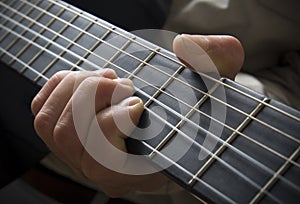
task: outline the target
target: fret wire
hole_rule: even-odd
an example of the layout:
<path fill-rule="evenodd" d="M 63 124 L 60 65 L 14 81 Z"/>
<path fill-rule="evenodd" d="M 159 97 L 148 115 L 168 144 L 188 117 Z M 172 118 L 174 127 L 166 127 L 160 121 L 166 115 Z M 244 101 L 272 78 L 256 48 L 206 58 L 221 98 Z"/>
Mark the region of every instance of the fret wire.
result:
<path fill-rule="evenodd" d="M 7 45 L 6 48 L 3 49 L 8 50 L 20 39 L 18 38 L 16 38 Z M 25 14 L 25 16 L 29 15 L 33 10 L 35 8 L 31 7 Z M 7 35 L 8 37 L 9 32 L 7 32 L 2 36 L 1 37 L 0 41 L 2 41 Z M 9 17 L 12 18 L 18 14 L 15 12 L 13 12 L 13 15 Z M 16 24 L 10 29 L 14 30 L 17 26 Z M 24 35 L 25 34 L 25 30 L 24 29 L 21 33 L 21 35 Z M 4 25 L 8 22 L 8 18 L 7 20 L 6 18 L 5 23 L 1 24 Z M 22 2 L 22 7 L 26 6 L 25 5 L 25 2 Z M 22 16 L 20 20 L 19 18 L 19 21 L 23 20 L 25 18 L 23 17 Z M 3 55 L 3 53 L 1 53 L 0 56 L 1 58 Z M 16 8 L 16 10 L 18 10 L 22 8 L 20 8 Z M 35 24 L 32 21 L 31 25 Z"/>
<path fill-rule="evenodd" d="M 295 138 L 292 136 L 272 126 L 271 126 L 264 122 L 259 119 L 253 117 L 252 119 L 261 124 L 267 127 L 284 136 L 300 144 L 300 140 Z M 230 108 L 246 116 L 248 114 L 238 109 L 233 106 L 226 103 L 213 96 L 210 97 L 215 100 L 216 100 Z M 220 83 L 227 87 L 239 93 L 248 97 L 247 95 L 251 96 L 250 95 L 243 92 L 230 86 L 225 83 Z M 203 94 L 207 94 L 206 93 L 192 86 L 181 80 L 176 78 L 176 80 L 180 81 L 181 83 L 185 84 L 195 90 Z M 168 76 L 169 76 L 169 74 L 165 72 L 150 64 L 146 63 L 149 67 L 151 67 Z M 212 80 L 219 81 L 203 73 L 197 73 L 200 74 L 202 76 L 204 76 L 209 79 Z M 258 102 L 262 103 L 266 106 L 270 107 L 271 106 L 267 103 L 264 103 L 264 102 L 252 96 L 250 98 L 255 98 Z M 130 54 L 125 52 L 127 55 L 139 61 L 143 61 Z M 116 47 L 104 41 L 102 42 L 118 50 Z M 98 38 L 93 35 L 92 35 L 88 33 L 85 34 L 89 35 L 94 38 L 99 40 Z M 68 24 L 70 24 L 69 23 L 63 20 L 64 19 L 59 19 L 60 21 L 65 22 Z M 70 26 L 75 27 L 71 23 Z M 78 28 L 77 29 L 82 31 L 82 29 Z M 36 8 L 39 9 L 41 8 Z M 300 123 L 300 118 L 299 121 Z M 48 0 L 50 1 L 52 0 Z"/>
<path fill-rule="evenodd" d="M 196 195 L 195 195 L 191 193 L 191 195 L 203 204 L 209 204 L 209 203 L 205 201 L 201 198 Z"/>
<path fill-rule="evenodd" d="M 175 77 L 179 75 L 185 68 L 184 66 L 180 66 L 173 74 L 171 78 L 170 76 L 169 78 L 162 86 L 158 88 L 154 94 L 145 102 L 145 106 L 149 107 L 150 105 L 153 101 L 153 99 L 157 98 L 160 94 L 164 92 L 163 90 L 170 84 L 172 83 L 170 82 L 173 82 Z"/>
<path fill-rule="evenodd" d="M 250 160 L 253 160 L 251 161 L 257 164 L 257 165 L 260 164 L 259 166 L 261 167 L 262 166 L 267 169 L 268 169 L 268 168 L 258 162 L 254 160 L 250 157 Z M 30 41 L 33 43 L 31 44 L 34 44 L 39 47 L 39 48 L 44 49 L 44 48 L 34 42 Z M 178 114 L 180 118 L 183 115 L 181 115 L 176 112 L 174 112 L 172 113 L 178 116 Z M 15 32 L 11 30 L 11 32 L 20 37 L 23 37 L 21 36 L 17 33 L 15 33 Z M 143 91 L 139 91 L 144 94 L 144 95 L 149 97 L 150 96 L 146 93 L 141 92 Z M 160 100 L 159 102 L 158 100 L 157 103 L 160 103 L 163 107 L 167 105 L 164 104 L 161 104 Z M 52 43 L 57 45 L 55 46 L 61 47 L 61 46 L 54 42 Z M 53 52 L 46 50 L 47 51 L 50 53 L 54 54 L 55 55 Z M 4 29 L 9 30 L 9 29 L 4 27 Z M 228 168 L 232 169 L 233 168 L 228 167 L 228 163 L 227 166 Z M 189 137 L 185 135 L 188 139 L 190 139 Z M 170 111 L 172 112 L 173 110 L 171 109 Z M 32 31 L 30 32 L 34 32 L 36 31 Z M 245 155 L 244 153 L 241 155 Z M 121 67 L 118 68 L 122 69 Z M 236 151 L 240 152 L 239 150 Z M 247 155 L 249 159 L 249 157 L 247 154 L 246 157 Z M 0 15 L 2 15 L 1 12 Z M 42 36 L 41 36 L 42 38 L 44 37 Z M 62 49 L 64 49 L 63 46 Z M 63 57 L 62 60 L 64 60 Z M 66 61 L 68 62 L 67 59 Z M 151 112 L 150 109 L 149 111 Z M 155 114 L 154 111 L 153 113 Z M 13 21 L 12 19 L 11 21 Z M 20 26 L 22 26 L 21 24 Z M 147 109 L 146 107 L 145 109 Z M 194 125 L 196 125 L 195 123 Z M 238 171 L 237 173 L 239 173 Z M 168 106 L 167 107 L 168 109 Z"/>
<path fill-rule="evenodd" d="M 29 23 L 28 28 L 30 28 L 35 25 L 35 22 L 41 18 L 44 14 L 49 9 L 53 6 L 53 4 L 49 4 L 45 10 L 39 14 L 36 18 L 32 20 L 30 24 Z M 19 58 L 21 54 L 23 54 L 29 46 L 28 44 L 22 48 L 16 55 L 16 58 Z M 5 48 L 7 50 L 8 50 L 17 43 L 20 38 L 17 38 L 9 44 L 10 45 Z M 23 35 L 27 32 L 25 28 L 21 33 L 20 35 L 24 36 Z M 10 60 L 8 64 L 11 65 L 14 61 L 15 60 Z M 23 20 L 25 18 L 23 17 L 28 15 L 29 14 L 24 14 L 24 16 L 21 16 Z M 32 6 L 31 11 L 32 12 L 34 8 Z"/>
<path fill-rule="evenodd" d="M 120 69 L 123 69 L 121 67 L 114 65 Z M 137 78 L 142 81 L 144 81 L 138 77 Z M 70 39 L 65 38 L 68 40 Z M 84 47 L 83 49 L 85 49 Z M 100 57 L 99 55 L 98 57 Z M 156 88 L 155 86 L 154 88 Z M 171 97 L 173 97 L 172 95 Z M 0 3 L 1 3 L 1 2 L 0 1 Z M 93 53 L 92 52 L 92 54 L 93 54 Z M 112 64 L 113 64 L 113 63 L 112 62 Z M 199 91 L 200 91 L 200 90 L 199 89 Z M 166 94 L 167 94 L 167 93 L 166 92 Z M 205 92 L 205 94 L 206 94 L 206 93 Z M 224 102 L 223 101 L 223 103 L 224 103 Z"/>
<path fill-rule="evenodd" d="M 132 79 L 132 77 L 136 76 L 139 71 L 147 64 L 149 63 L 147 62 L 151 62 L 150 61 L 156 54 L 155 52 L 151 52 L 137 67 L 136 69 L 135 67 L 135 71 L 134 69 L 127 78 L 130 79 Z M 158 51 L 161 49 L 159 48 L 155 49 Z"/>
<path fill-rule="evenodd" d="M 248 126 L 252 119 L 249 117 L 247 117 L 237 128 L 226 140 L 224 144 L 217 149 L 213 156 L 209 158 L 209 159 L 198 171 L 194 176 L 200 178 L 208 169 L 215 161 L 215 156 L 220 156 L 227 148 L 227 144 L 231 144 L 237 137 L 240 134 L 237 132 L 241 132 L 242 131 Z M 255 116 L 263 109 L 264 105 L 261 103 L 259 103 L 256 107 L 250 114 L 251 116 Z M 187 183 L 191 186 L 193 186 L 194 185 L 196 181 L 193 176 L 193 178 Z M 266 102 L 270 100 L 268 98 L 264 98 L 263 101 Z"/>
<path fill-rule="evenodd" d="M 18 58 L 17 58 L 12 54 L 6 50 L 1 47 L 0 46 L 0 51 L 5 53 L 7 55 L 12 58 L 15 58 L 16 61 L 22 65 L 28 67 L 28 69 L 37 74 L 37 75 L 41 75 L 41 77 L 42 77 L 47 81 L 50 79 L 45 76 L 40 74 L 40 72 L 39 72 L 24 62 Z"/>
<path fill-rule="evenodd" d="M 234 203 L 234 201 L 233 201 L 225 195 L 220 192 L 216 189 L 211 186 L 205 182 L 203 181 L 199 181 L 202 183 L 207 187 L 222 197 L 228 201 L 231 201 L 229 202 Z M 179 165 L 175 162 L 168 158 L 164 155 L 161 155 L 164 157 L 173 164 L 175 165 L 183 171 L 191 176 L 193 176 L 193 174 L 183 167 Z M 26 63 L 21 60 L 17 58 L 16 57 L 16 61 L 17 61 L 25 66 L 28 66 L 28 68 L 37 74 L 41 74 L 40 73 L 30 66 L 26 64 Z M 15 57 L 7 51 L 0 47 L 0 50 L 4 52 L 11 57 Z M 47 82 L 49 79 L 43 75 L 42 76 Z M 146 142 L 145 145 L 149 147 L 149 146 Z M 158 152 L 158 154 L 162 154 L 160 153 Z M 150 108 L 149 111 L 151 111 Z"/>
<path fill-rule="evenodd" d="M 216 160 L 217 160 L 231 171 L 247 182 L 251 185 L 259 190 L 261 189 L 261 186 L 239 171 L 228 163 L 217 156 L 215 156 Z M 214 154 L 207 149 L 207 148 L 195 141 L 179 129 L 176 127 L 175 127 L 167 121 L 165 121 L 163 117 L 162 119 L 158 114 L 153 111 L 152 111 L 151 115 L 152 114 L 157 117 L 157 119 L 161 120 L 165 124 L 170 127 L 173 128 L 180 134 L 190 142 L 194 144 L 198 147 L 199 147 L 207 153 L 207 154 L 212 155 Z M 281 176 L 279 176 L 282 182 L 285 182 L 289 184 L 292 183 L 292 182 L 288 180 Z M 263 192 L 272 199 L 274 200 L 278 200 L 278 199 L 269 193 L 267 192 Z M 201 179 L 192 175 L 191 177 L 197 180 L 198 181 L 202 181 Z M 152 147 L 144 141 L 142 141 L 143 144 L 151 147 L 152 151 L 153 149 L 153 147 Z M 267 172 L 273 174 L 275 172 L 270 169 L 268 169 Z M 159 155 L 164 155 L 158 151 L 155 150 L 155 152 L 161 154 Z M 259 163 L 261 163 L 255 160 L 254 161 L 255 164 Z M 152 110 L 146 107 L 144 108 L 149 111 L 150 110 Z M 213 134 L 208 132 L 208 134 L 214 135 Z M 236 147 L 232 146 L 232 149 Z M 298 186 L 297 190 L 299 190 L 300 191 Z M 159 101 L 156 103 L 160 103 Z"/>
<path fill-rule="evenodd" d="M 28 39 L 23 36 L 22 36 L 14 31 L 8 28 L 4 27 L 1 25 L 0 25 L 3 29 L 8 30 L 15 35 L 24 40 L 25 40 L 43 51 L 47 52 L 52 55 L 55 56 L 59 57 L 60 59 L 68 64 L 76 66 L 77 69 L 83 70 L 82 68 L 67 60 L 59 56 L 50 50 L 49 50 L 33 41 Z M 67 50 L 65 48 L 55 42 L 52 42 L 54 46 L 55 45 L 59 48 L 63 50 Z M 73 54 L 80 59 L 81 59 L 83 58 L 82 57 L 74 53 Z M 47 38 L 41 35 L 42 36 L 38 36 L 44 40 L 47 39 Z M 14 21 L 16 23 L 18 23 L 20 27 L 24 26 L 15 21 L 11 19 L 11 21 Z M 94 63 L 87 61 L 89 63 L 96 67 L 97 67 Z M 32 32 L 34 33 L 35 31 L 30 30 L 30 32 Z M 18 59 L 15 56 L 13 57 L 16 59 Z M 0 12 L 0 16 L 4 16 L 1 14 Z M 86 59 L 82 59 L 84 60 L 86 61 Z M 49 39 L 48 40 L 49 42 Z"/>
<path fill-rule="evenodd" d="M 41 74 L 45 74 L 59 59 L 57 57 L 51 61 L 42 71 Z M 69 49 L 73 44 L 74 46 L 74 43 L 85 33 L 81 32 L 71 41 L 73 42 L 69 42 L 69 43 L 66 47 L 66 49 Z M 93 22 L 89 22 L 89 24 L 83 29 L 85 30 L 89 29 L 93 24 Z M 57 55 L 61 57 L 67 52 L 64 50 L 63 50 Z M 38 75 L 34 80 L 34 82 L 37 82 L 38 81 L 40 77 Z M 73 16 L 75 17 L 74 22 L 76 18 L 77 19 L 78 16 Z M 61 29 L 65 31 L 67 29 Z M 50 40 L 52 41 L 56 40 L 55 39 L 54 40 Z M 73 19 L 72 17 L 71 21 Z M 57 39 L 59 37 L 55 38 Z M 63 32 L 58 32 L 61 33 Z M 79 59 L 78 61 L 80 61 Z M 50 42 L 49 43 L 50 45 Z"/>
<path fill-rule="evenodd" d="M 95 49 L 100 45 L 101 41 L 97 41 L 89 50 L 92 52 L 94 52 Z M 111 30 L 107 30 L 104 34 L 100 39 L 104 40 L 111 32 Z M 86 52 L 83 56 L 84 59 L 87 59 L 90 54 L 90 52 Z M 80 64 L 84 62 L 85 61 L 79 60 L 74 64 L 78 66 L 80 65 Z M 74 66 L 70 68 L 70 71 L 73 71 L 76 67 Z M 114 29 L 114 27 L 111 28 Z M 96 19 L 95 21 L 97 21 Z"/>
<path fill-rule="evenodd" d="M 111 64 L 116 58 L 117 60 L 117 56 L 118 58 L 122 52 L 120 51 L 121 50 L 122 50 L 126 49 L 135 38 L 134 36 L 133 39 L 132 37 L 129 41 L 128 39 L 125 44 L 121 46 L 121 47 L 120 50 L 119 50 L 107 61 L 109 62 L 106 62 L 103 66 L 103 68 L 105 68 Z"/>
<path fill-rule="evenodd" d="M 160 155 L 162 157 L 173 165 L 175 166 L 182 171 L 192 177 L 194 175 L 186 169 L 175 162 L 171 159 L 169 158 L 165 155 L 160 152 L 155 150 L 154 147 L 153 147 L 144 141 L 142 141 L 143 145 L 144 145 L 151 150 L 156 151 L 156 154 Z M 235 201 L 230 198 L 226 195 L 219 191 L 219 190 L 212 186 L 208 183 L 200 179 L 199 178 L 199 183 L 203 184 L 206 187 L 226 200 L 231 203 L 236 203 Z"/>
<path fill-rule="evenodd" d="M 120 68 L 119 66 L 118 68 Z M 155 86 L 154 88 L 156 88 Z M 92 54 L 93 54 L 93 53 L 92 52 Z M 172 96 L 171 95 L 171 97 L 172 97 Z"/>
<path fill-rule="evenodd" d="M 180 128 L 184 125 L 188 118 L 190 118 L 193 113 L 195 113 L 195 111 L 199 109 L 199 108 L 208 98 L 208 96 L 207 95 L 203 95 L 203 96 L 191 109 L 175 126 L 175 127 L 179 129 Z M 162 141 L 155 147 L 155 151 L 153 151 L 147 156 L 152 159 L 155 155 L 155 153 L 153 152 L 159 151 L 174 137 L 176 133 L 175 129 L 172 129 Z M 219 84 L 217 83 L 207 92 L 211 94 L 219 87 Z M 222 80 L 224 80 L 224 78 L 219 79 Z"/>
<path fill-rule="evenodd" d="M 300 144 L 300 140 L 298 140 L 294 138 L 288 134 L 284 133 L 278 129 L 271 126 L 268 126 L 268 127 L 281 134 L 289 138 L 290 139 L 295 139 L 296 142 Z M 156 68 L 156 67 L 151 65 L 147 63 L 147 65 L 155 69 L 164 74 L 168 75 L 170 75 L 161 70 Z M 127 55 L 139 61 L 141 61 L 140 59 L 128 53 L 127 54 Z M 264 125 L 267 124 L 262 121 L 258 119 L 254 118 L 253 120 L 255 120 L 260 123 Z M 119 49 L 114 46 L 104 41 L 103 43 L 107 44 L 112 47 L 116 49 Z M 183 81 L 179 79 L 176 79 L 182 83 L 187 85 L 190 86 L 190 85 Z M 234 90 L 243 95 L 246 95 L 238 89 Z M 241 114 L 246 115 L 248 114 L 240 111 Z M 221 83 L 225 86 L 228 87 L 228 85 L 225 83 Z M 257 99 L 255 99 L 259 102 L 263 102 L 261 100 Z M 264 105 L 269 106 L 269 104 L 268 103 L 264 103 Z M 196 91 L 196 88 L 191 86 L 191 88 L 195 89 Z M 92 34 L 91 37 L 95 38 L 94 34 L 93 36 Z M 63 19 L 59 19 L 63 22 L 64 22 Z M 232 86 L 229 86 L 230 90 L 231 89 L 234 87 L 230 88 Z M 155 52 L 155 50 L 151 49 L 149 50 L 151 50 Z M 85 17 L 81 15 L 83 14 L 78 14 L 80 15 L 83 17 Z M 103 27 L 105 25 L 99 25 Z M 111 32 L 115 32 L 117 33 L 119 32 L 113 31 Z M 208 75 L 207 77 L 205 73 L 206 78 L 208 78 Z M 78 28 L 76 28 L 79 30 L 82 30 Z M 211 77 L 212 79 L 217 80 L 215 79 Z M 64 6 L 62 5 L 62 7 L 66 7 Z M 204 75 L 203 73 L 200 75 Z M 252 98 L 256 98 L 254 97 L 252 96 Z M 122 36 L 124 35 L 119 34 Z M 73 13 L 74 13 L 74 11 L 72 11 Z M 77 12 L 75 12 L 75 13 L 79 13 Z M 126 37 L 127 39 L 129 38 L 127 37 Z M 74 25 L 69 25 L 72 26 Z M 220 102 L 223 103 L 225 102 Z M 299 121 L 300 123 L 300 118 Z M 52 0 L 48 0 L 50 1 Z M 59 3 L 58 1 L 57 3 Z M 87 34 L 89 34 L 88 32 Z M 138 44 L 140 44 L 139 42 Z M 158 53 L 160 53 L 159 51 Z"/>
<path fill-rule="evenodd" d="M 300 152 L 300 145 L 291 155 L 287 161 L 283 164 L 271 178 L 263 187 L 254 197 L 250 202 L 251 204 L 259 202 L 262 198 L 264 194 L 264 192 L 269 190 L 275 184 L 278 179 L 278 176 L 283 174 L 290 166 L 289 163 L 290 163 L 289 160 L 293 160 L 299 156 Z"/>
<path fill-rule="evenodd" d="M 225 83 L 223 83 L 221 84 L 228 88 L 247 97 L 257 102 L 262 103 L 267 107 L 272 109 L 290 118 L 295 120 L 296 121 L 300 122 L 300 118 L 278 108 L 268 103 L 266 103 L 258 99 L 251 95 L 241 91 L 236 88 L 229 85 Z M 199 72 L 200 75 L 204 77 L 213 81 L 215 81 L 217 80 L 212 77 L 209 77 L 211 76 Z M 299 141 L 298 142 L 299 144 Z"/>
<path fill-rule="evenodd" d="M 220 195 L 224 198 L 228 198 L 228 197 L 217 190 L 210 185 L 205 182 L 201 180 L 198 181 L 200 182 L 205 185 L 205 186 L 209 188 Z M 178 168 L 179 168 L 185 172 L 192 176 L 192 173 L 191 173 L 187 170 L 176 163 L 162 154 L 162 156 L 164 157 L 173 163 L 173 164 L 178 166 Z M 24 66 L 28 66 L 28 68 L 32 70 L 36 73 L 39 74 L 34 68 L 32 68 L 25 63 L 18 59 L 15 60 L 18 61 L 24 65 Z M 5 52 L 7 52 L 7 54 L 12 57 L 16 57 L 9 53 L 7 51 L 0 47 L 0 51 L 1 50 Z M 45 78 L 46 80 L 50 80 L 46 77 Z M 146 142 L 145 145 L 148 145 L 149 146 Z M 161 153 L 158 152 L 158 154 L 161 154 Z M 230 198 L 229 200 L 231 200 Z"/>
<path fill-rule="evenodd" d="M 17 6 L 16 10 L 20 10 L 21 8 L 25 6 L 25 2 L 21 2 L 23 3 L 20 3 L 18 7 Z M 6 32 L 5 34 L 0 37 L 0 42 L 2 42 L 2 41 L 9 33 L 10 32 Z M 17 2 L 17 0 L 14 0 L 10 2 L 12 4 L 9 4 L 9 7 L 12 7 L 13 4 Z M 9 17 L 10 18 L 12 18 L 17 14 L 13 12 Z M 6 19 L 2 24 L 2 25 L 6 25 L 6 23 L 10 20 Z M 15 29 L 16 25 L 15 25 L 11 28 L 14 29 Z M 9 10 L 7 9 L 9 8 L 5 8 L 5 11 Z M 0 56 L 1 58 L 3 54 L 0 54 Z M 25 15 L 29 14 L 28 13 L 27 14 L 28 10 Z M 2 13 L 4 13 L 3 11 Z M 22 17 L 21 19 L 23 19 Z M 30 13 L 30 10 L 29 11 Z"/>
<path fill-rule="evenodd" d="M 282 114 L 299 122 L 300 122 L 300 118 L 297 117 L 272 105 L 268 103 L 263 103 L 261 100 L 254 97 L 247 93 L 241 91 L 225 83 L 222 83 L 222 85 L 239 93 L 257 102 L 262 103 L 266 106 Z M 174 59 L 167 55 L 160 52 L 155 53 L 158 54 L 165 58 L 169 59 L 171 61 L 176 63 L 181 66 L 185 66 L 183 63 L 175 59 Z M 59 2 L 52 0 L 46 0 L 48 1 L 55 2 L 61 6 L 67 8 L 70 12 L 77 13 L 79 13 L 78 12 L 67 7 Z M 147 49 L 151 50 L 152 51 L 156 51 L 154 50 L 148 46 L 138 41 L 136 41 L 134 42 L 142 46 Z M 217 82 L 217 80 L 204 73 L 202 73 L 202 75 L 211 80 Z M 125 38 L 129 39 L 129 37 L 117 31 L 115 31 L 115 33 Z M 98 23 L 98 25 L 104 28 L 108 28 L 108 27 L 102 24 Z M 88 20 L 89 20 L 89 17 L 86 16 L 81 14 L 82 17 Z M 21 0 L 23 1 L 25 0 Z"/>
<path fill-rule="evenodd" d="M 227 200 L 232 201 L 233 204 L 234 202 L 232 200 L 225 195 L 222 194 L 222 193 L 215 189 L 211 186 L 203 181 L 200 181 L 209 188 L 211 189 L 219 195 Z M 161 156 L 163 156 L 179 168 L 191 176 L 193 175 L 192 173 L 187 170 L 183 167 L 179 165 L 170 159 L 168 158 L 164 155 Z M 24 62 L 17 58 L 16 57 L 16 62 L 17 61 L 24 65 L 24 66 L 28 66 L 29 69 L 38 74 L 41 74 L 33 68 L 28 65 Z M 16 56 L 14 56 L 2 48 L 0 46 L 0 50 L 7 53 L 7 55 L 12 56 L 10 57 L 14 57 Z M 43 79 L 44 77 L 46 81 L 50 80 L 48 78 L 42 75 Z M 152 112 L 151 111 L 150 108 L 148 111 Z M 148 145 L 147 143 L 146 145 Z"/>
<path fill-rule="evenodd" d="M 68 27 L 67 25 L 63 25 L 65 26 L 59 30 L 50 40 L 44 47 L 46 49 L 47 49 L 51 46 L 51 42 L 53 42 L 60 36 L 57 34 L 60 34 L 64 32 Z M 30 65 L 34 63 L 38 58 L 38 57 L 44 53 L 44 50 L 40 50 L 28 63 Z M 48 29 L 42 28 L 32 40 L 34 42 L 40 37 L 41 33 L 42 33 Z M 51 25 L 55 22 L 56 19 L 54 18 L 52 18 L 47 24 L 45 27 L 47 27 Z M 56 15 L 60 16 L 66 10 L 62 9 L 58 12 L 58 14 Z M 79 16 L 73 16 L 70 22 L 74 22 L 78 17 Z M 26 47 L 24 47 L 23 52 L 26 51 L 27 47 L 31 46 L 28 43 Z M 26 68 L 23 68 L 20 72 L 20 73 L 24 73 L 26 70 Z M 34 22 L 37 24 L 37 21 Z"/>

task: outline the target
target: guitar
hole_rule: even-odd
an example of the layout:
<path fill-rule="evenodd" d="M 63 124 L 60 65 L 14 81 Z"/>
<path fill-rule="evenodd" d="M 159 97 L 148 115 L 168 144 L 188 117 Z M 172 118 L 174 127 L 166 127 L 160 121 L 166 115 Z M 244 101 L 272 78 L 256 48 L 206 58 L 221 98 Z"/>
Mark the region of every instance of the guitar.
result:
<path fill-rule="evenodd" d="M 140 127 L 148 127 L 150 117 L 153 124 L 164 124 L 156 137 L 144 140 L 128 139 L 127 144 L 130 153 L 145 155 L 155 166 L 162 167 L 167 163 L 167 167 L 162 171 L 169 177 L 204 202 L 227 203 L 298 203 L 300 199 L 300 112 L 244 87 L 228 79 L 216 77 L 212 74 L 201 73 L 200 76 L 188 69 L 171 53 L 62 1 L 48 0 L 24 0 L 6 1 L 0 0 L 0 27 L 0 60 L 23 77 L 40 87 L 44 85 L 51 76 L 61 70 L 95 70 L 99 67 L 113 68 L 120 77 L 129 77 L 139 89 L 136 94 L 144 101 L 146 110 L 141 119 Z M 223 120 L 213 114 L 214 103 L 225 110 Z M 195 99 L 173 92 L 176 90 L 190 90 Z M 218 134 L 211 128 L 211 124 L 223 127 Z M 164 118 L 155 110 L 158 105 L 164 113 Z M 178 159 L 175 152 L 181 152 L 184 147 L 188 147 Z M 217 94 L 220 90 L 225 92 L 225 100 Z M 201 158 L 201 153 L 205 152 L 206 157 Z M 153 133 L 159 127 L 153 127 Z"/>

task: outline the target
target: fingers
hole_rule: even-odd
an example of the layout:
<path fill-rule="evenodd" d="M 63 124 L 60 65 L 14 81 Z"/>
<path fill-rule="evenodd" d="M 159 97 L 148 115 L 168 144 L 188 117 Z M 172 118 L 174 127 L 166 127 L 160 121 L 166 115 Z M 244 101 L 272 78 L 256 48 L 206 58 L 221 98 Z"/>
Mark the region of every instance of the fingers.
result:
<path fill-rule="evenodd" d="M 71 72 L 68 71 L 61 71 L 57 73 L 42 87 L 42 88 L 38 94 L 36 95 L 31 104 L 31 109 L 34 116 L 39 112 L 41 108 L 44 104 L 52 92 L 62 80 L 64 78 Z"/>
<path fill-rule="evenodd" d="M 44 104 L 50 95 L 53 91 L 67 75 L 72 74 L 74 75 L 78 73 L 78 72 L 67 71 L 65 70 L 63 71 L 57 72 L 54 76 L 49 79 L 49 80 L 42 88 L 32 101 L 31 108 L 33 115 L 36 115 Z M 109 69 L 104 69 L 94 72 L 85 72 L 96 76 L 102 76 L 106 78 L 114 79 L 117 77 L 115 72 L 113 70 Z M 81 81 L 80 80 L 79 78 L 77 82 Z"/>
<path fill-rule="evenodd" d="M 175 54 L 185 63 L 189 66 L 192 66 L 195 70 L 203 72 L 208 71 L 214 71 L 211 68 L 213 62 L 221 76 L 226 77 L 233 79 L 240 70 L 244 61 L 244 51 L 242 46 L 240 42 L 235 38 L 231 36 L 212 36 L 192 35 L 188 35 L 184 34 L 178 36 L 174 39 L 173 46 Z M 206 54 L 211 58 L 212 62 L 210 61 L 202 57 Z M 199 45 L 202 49 L 197 48 Z"/>
<path fill-rule="evenodd" d="M 60 116 L 66 105 L 70 99 L 77 86 L 85 79 L 92 76 L 103 77 L 110 77 L 114 78 L 117 76 L 113 70 L 106 69 L 94 72 L 60 72 L 49 80 L 50 81 L 46 83 L 45 88 L 42 89 L 33 100 L 32 105 L 32 109 L 34 114 L 36 115 L 35 122 L 38 122 L 36 128 L 38 134 L 48 137 L 52 134 L 51 130 Z"/>
<path fill-rule="evenodd" d="M 61 114 L 53 129 L 53 139 L 57 148 L 62 149 L 65 157 L 72 162 L 72 166 L 80 166 L 83 148 L 82 145 L 86 140 L 92 119 L 100 112 L 100 115 L 108 115 L 106 109 L 110 109 L 110 106 L 132 95 L 134 90 L 132 82 L 127 79 L 117 79 L 113 80 L 105 78 L 91 77 L 87 78 L 81 83 Z M 102 122 L 109 127 L 113 140 L 122 140 L 118 136 L 121 134 L 115 134 L 114 130 L 114 126 L 109 123 L 109 122 L 113 123 L 114 121 L 103 120 Z M 121 94 L 113 99 L 114 90 L 118 90 Z M 116 109 L 120 109 L 119 106 L 112 106 Z M 47 131 L 51 132 L 51 128 Z"/>

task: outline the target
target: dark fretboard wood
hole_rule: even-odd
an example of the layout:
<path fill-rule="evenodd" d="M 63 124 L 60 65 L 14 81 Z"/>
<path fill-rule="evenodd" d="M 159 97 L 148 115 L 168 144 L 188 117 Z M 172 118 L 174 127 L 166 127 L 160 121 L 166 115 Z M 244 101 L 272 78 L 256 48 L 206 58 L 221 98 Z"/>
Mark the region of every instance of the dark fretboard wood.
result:
<path fill-rule="evenodd" d="M 41 86 L 54 74 L 61 70 L 96 70 L 102 67 L 114 69 L 120 77 L 126 77 L 132 79 L 136 87 L 142 90 L 136 93 L 144 102 L 148 110 L 143 114 L 140 125 L 144 127 L 149 125 L 150 114 L 154 120 L 150 122 L 164 125 L 162 131 L 154 138 L 142 141 L 131 139 L 127 140 L 129 152 L 146 155 L 158 166 L 167 162 L 165 156 L 170 160 L 175 160 L 177 155 L 187 146 L 192 145 L 184 156 L 164 171 L 170 177 L 195 195 L 209 201 L 221 203 L 238 203 L 261 202 L 266 203 L 281 202 L 296 203 L 300 201 L 300 165 L 299 161 L 300 129 L 300 113 L 278 102 L 256 93 L 228 79 L 220 79 L 208 74 L 201 77 L 187 69 L 176 58 L 173 54 L 108 23 L 84 12 L 61 1 L 19 0 L 0 0 L 0 7 L 0 57 L 2 61 L 31 81 Z M 225 125 L 211 113 L 212 104 L 218 104 L 218 107 L 225 108 L 226 117 L 224 121 Z M 155 112 L 156 105 L 165 111 L 166 117 L 163 123 Z M 217 136 L 209 126 L 213 123 L 218 126 L 222 125 L 223 129 Z M 210 153 L 205 159 L 199 159 L 199 153 L 208 148 Z M 225 91 L 226 100 L 220 97 L 221 90 Z M 217 144 L 210 148 L 209 144 Z M 191 142 L 191 136 L 196 136 Z M 207 139 L 210 143 L 204 144 Z M 185 95 L 190 91 L 191 95 Z"/>

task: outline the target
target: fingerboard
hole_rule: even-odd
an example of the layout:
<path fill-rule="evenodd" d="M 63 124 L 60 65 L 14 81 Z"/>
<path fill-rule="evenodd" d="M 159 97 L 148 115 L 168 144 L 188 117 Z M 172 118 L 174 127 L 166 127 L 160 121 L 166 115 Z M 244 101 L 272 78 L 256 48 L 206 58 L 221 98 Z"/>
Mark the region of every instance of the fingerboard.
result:
<path fill-rule="evenodd" d="M 300 202 L 300 133 L 300 112 L 242 86 L 228 79 L 216 77 L 212 74 L 196 74 L 188 69 L 171 53 L 157 46 L 62 1 L 47 0 L 43 1 L 35 0 L 0 0 L 0 59 L 24 77 L 41 86 L 59 70 L 96 70 L 100 68 L 113 68 L 120 77 L 129 77 L 142 92 L 135 93 L 145 102 L 146 110 L 141 118 L 140 127 L 146 127 L 154 124 L 152 131 L 144 133 L 148 135 L 163 127 L 157 136 L 151 139 L 139 140 L 127 139 L 128 150 L 132 153 L 146 155 L 155 165 L 160 166 L 164 163 L 171 163 L 164 173 L 203 201 L 222 203 L 272 203 L 276 202 L 295 203 Z M 212 106 L 216 105 L 226 110 L 220 117 L 225 116 L 223 122 L 212 113 Z M 188 151 L 174 163 L 177 154 L 190 145 Z M 199 153 L 209 149 L 209 154 L 203 159 L 199 159 Z M 218 133 L 211 129 L 211 124 L 222 127 L 222 131 Z M 226 98 L 219 96 L 223 90 Z M 159 117 L 163 111 L 166 117 Z M 184 94 L 190 92 L 192 96 Z"/>

